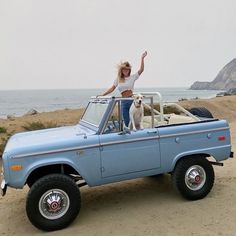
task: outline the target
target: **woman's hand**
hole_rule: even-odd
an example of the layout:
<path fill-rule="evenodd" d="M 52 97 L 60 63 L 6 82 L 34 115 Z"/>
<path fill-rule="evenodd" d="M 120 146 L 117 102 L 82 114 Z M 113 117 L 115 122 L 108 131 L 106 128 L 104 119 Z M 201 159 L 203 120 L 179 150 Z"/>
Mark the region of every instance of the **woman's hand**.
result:
<path fill-rule="evenodd" d="M 142 54 L 141 59 L 140 69 L 138 70 L 138 74 L 141 75 L 144 70 L 144 59 L 147 55 L 147 51 L 146 51 Z"/>
<path fill-rule="evenodd" d="M 147 55 L 147 51 L 146 51 L 142 54 L 141 58 L 144 59 Z"/>

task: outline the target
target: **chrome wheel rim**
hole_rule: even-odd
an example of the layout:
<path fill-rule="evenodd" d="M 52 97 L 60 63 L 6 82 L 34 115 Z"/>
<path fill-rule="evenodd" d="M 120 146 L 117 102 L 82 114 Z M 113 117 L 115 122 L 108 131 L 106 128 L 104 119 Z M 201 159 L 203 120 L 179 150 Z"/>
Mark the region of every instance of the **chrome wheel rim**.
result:
<path fill-rule="evenodd" d="M 185 177 L 185 183 L 187 187 L 191 190 L 196 191 L 202 188 L 204 185 L 206 181 L 206 173 L 203 167 L 202 167 L 198 165 L 193 165 L 195 166 L 191 166 L 186 172 Z"/>
<path fill-rule="evenodd" d="M 50 189 L 42 195 L 39 201 L 39 210 L 42 216 L 46 218 L 46 219 L 53 220 L 58 219 L 65 215 L 69 208 L 70 204 L 70 200 L 67 194 L 67 193 L 60 189 Z"/>

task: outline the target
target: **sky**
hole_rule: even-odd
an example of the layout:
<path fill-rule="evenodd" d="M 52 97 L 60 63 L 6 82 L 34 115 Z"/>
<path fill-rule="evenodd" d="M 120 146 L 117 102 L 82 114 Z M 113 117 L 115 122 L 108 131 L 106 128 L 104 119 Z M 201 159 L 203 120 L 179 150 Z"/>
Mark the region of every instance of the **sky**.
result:
<path fill-rule="evenodd" d="M 132 73 L 136 73 L 139 68 L 141 55 L 147 49 L 148 55 L 145 59 L 145 70 L 134 86 L 138 88 L 169 87 L 189 87 L 194 81 L 212 81 L 223 67 L 229 62 L 236 57 L 236 23 L 235 19 L 236 0 L 200 0 L 196 1 L 190 0 L 167 1 L 153 0 L 72 0 L 0 0 L 0 90 L 27 89 L 70 89 L 93 88 L 110 88 L 117 74 L 117 65 L 122 61 L 129 61 L 132 66 Z"/>

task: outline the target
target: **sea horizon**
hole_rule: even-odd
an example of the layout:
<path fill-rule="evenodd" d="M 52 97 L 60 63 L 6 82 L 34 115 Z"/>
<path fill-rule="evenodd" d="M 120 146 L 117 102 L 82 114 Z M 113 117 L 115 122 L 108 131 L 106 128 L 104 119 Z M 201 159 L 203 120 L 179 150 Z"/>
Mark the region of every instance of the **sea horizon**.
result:
<path fill-rule="evenodd" d="M 39 112 L 45 112 L 66 109 L 75 109 L 82 108 L 86 106 L 90 97 L 98 95 L 104 92 L 106 89 L 102 88 L 96 89 L 97 88 L 90 89 L 85 88 L 81 89 L 20 89 L 4 90 L 0 90 L 0 118 L 5 118 L 9 115 L 14 116 L 21 116 L 25 114 L 29 111 L 33 109 Z M 176 102 L 180 99 L 208 98 L 215 97 L 217 93 L 221 92 L 221 90 L 191 90 L 187 87 L 160 87 L 156 88 L 136 88 L 133 92 L 148 92 L 146 91 L 154 92 L 158 91 L 162 94 L 164 102 Z M 120 96 L 119 92 L 115 91 L 110 95 L 116 96 Z"/>

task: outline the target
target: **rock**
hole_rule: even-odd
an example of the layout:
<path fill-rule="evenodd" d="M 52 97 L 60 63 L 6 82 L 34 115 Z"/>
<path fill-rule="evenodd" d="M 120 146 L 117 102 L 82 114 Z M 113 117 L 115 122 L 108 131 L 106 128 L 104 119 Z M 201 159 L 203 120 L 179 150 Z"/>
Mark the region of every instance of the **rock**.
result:
<path fill-rule="evenodd" d="M 217 93 L 216 96 L 217 97 L 221 97 L 226 96 L 226 92 L 219 92 L 221 93 Z"/>
<path fill-rule="evenodd" d="M 28 111 L 25 115 L 34 115 L 38 114 L 38 111 L 34 109 L 32 109 Z"/>
<path fill-rule="evenodd" d="M 177 100 L 180 102 L 181 101 L 187 101 L 189 99 L 185 98 L 181 98 Z"/>
<path fill-rule="evenodd" d="M 191 85 L 190 89 L 199 90 L 226 90 L 226 91 L 233 88 L 236 88 L 236 58 L 235 58 L 225 66 L 224 67 L 218 74 L 215 79 L 211 82 L 200 82 L 198 81 Z"/>
<path fill-rule="evenodd" d="M 230 89 L 226 92 L 223 92 L 217 93 L 216 97 L 228 96 L 232 95 L 236 95 L 236 88 L 232 88 Z"/>
<path fill-rule="evenodd" d="M 236 95 L 236 88 L 232 88 L 228 90 L 227 93 L 231 95 Z"/>
<path fill-rule="evenodd" d="M 7 119 L 11 120 L 9 121 L 14 121 L 15 120 L 15 116 L 13 115 L 7 115 Z"/>
<path fill-rule="evenodd" d="M 190 89 L 195 90 L 207 90 L 209 88 L 210 84 L 210 82 L 203 82 L 197 81 L 192 85 L 191 85 Z"/>

